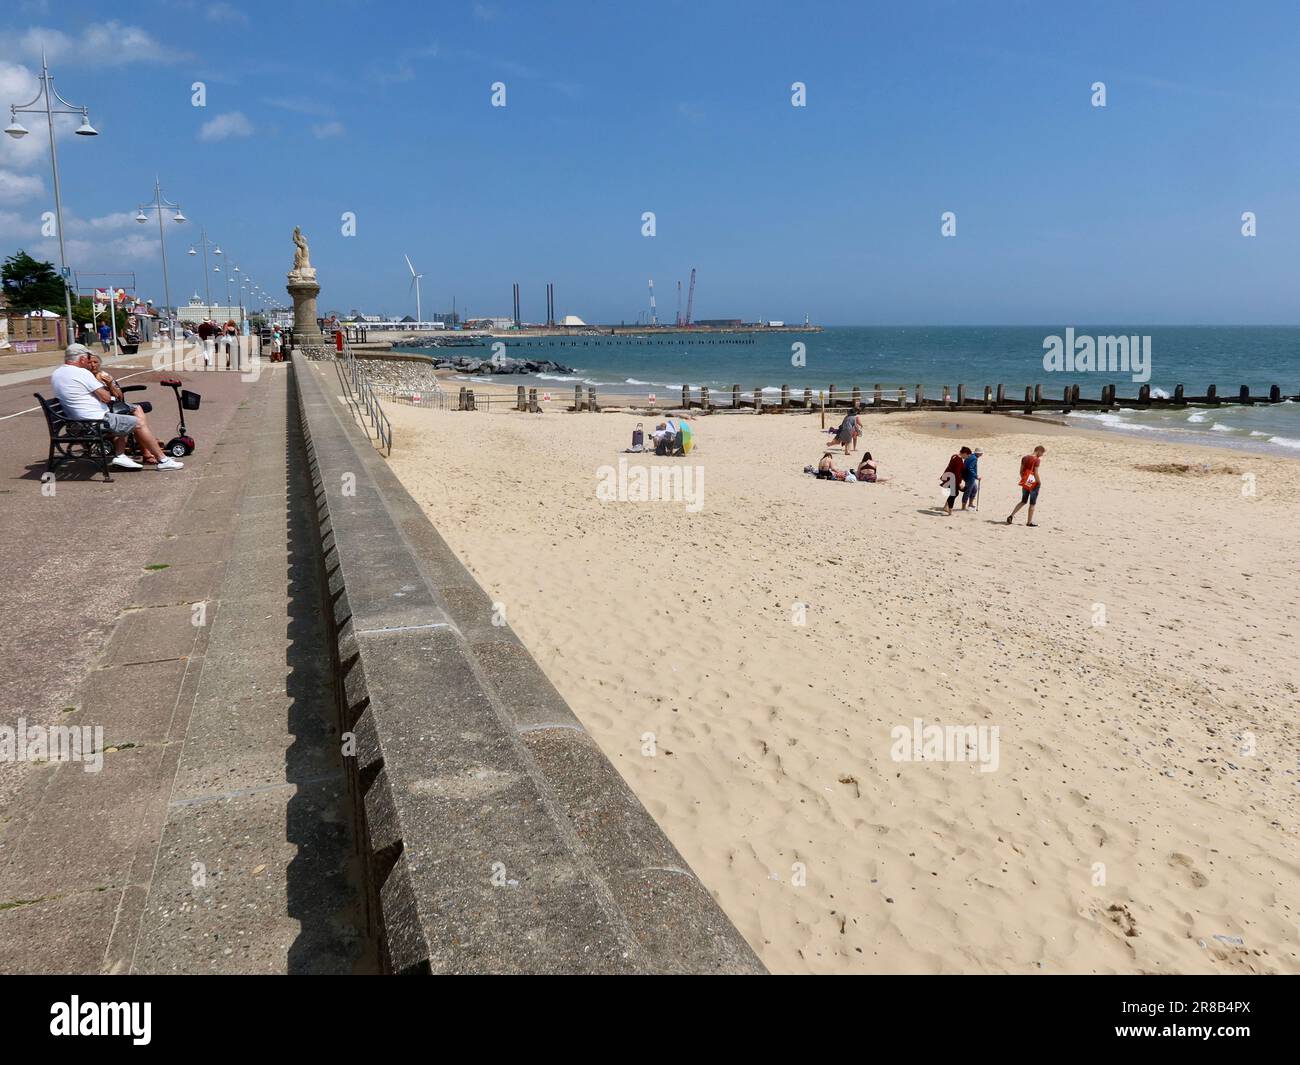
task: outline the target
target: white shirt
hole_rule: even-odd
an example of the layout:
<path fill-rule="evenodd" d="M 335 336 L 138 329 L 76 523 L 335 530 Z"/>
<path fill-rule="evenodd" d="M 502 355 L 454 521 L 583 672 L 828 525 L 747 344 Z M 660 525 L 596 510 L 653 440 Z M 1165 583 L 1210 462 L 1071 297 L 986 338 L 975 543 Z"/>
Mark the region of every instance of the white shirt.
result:
<path fill-rule="evenodd" d="M 92 393 L 105 387 L 89 370 L 70 364 L 64 364 L 56 369 L 50 377 L 51 386 L 67 417 L 73 420 L 97 421 L 103 418 L 109 407 Z"/>

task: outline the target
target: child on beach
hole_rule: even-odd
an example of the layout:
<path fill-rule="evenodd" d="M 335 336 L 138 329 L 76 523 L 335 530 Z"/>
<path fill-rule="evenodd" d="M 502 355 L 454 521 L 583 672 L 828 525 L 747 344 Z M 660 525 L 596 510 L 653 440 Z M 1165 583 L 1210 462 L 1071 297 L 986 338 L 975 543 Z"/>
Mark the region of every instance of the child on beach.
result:
<path fill-rule="evenodd" d="M 974 511 L 978 510 L 977 499 L 980 483 L 980 478 L 978 472 L 978 459 L 983 454 L 982 449 L 977 448 L 965 459 L 963 475 L 965 483 L 963 492 L 961 509 Z"/>
<path fill-rule="evenodd" d="M 1022 457 L 1020 467 L 1020 478 L 1019 485 L 1022 490 L 1022 498 L 1005 521 L 1007 525 L 1013 524 L 1013 519 L 1022 507 L 1028 506 L 1026 527 L 1037 527 L 1034 518 L 1035 508 L 1041 484 L 1040 466 L 1042 457 L 1047 449 L 1040 444 L 1034 449 L 1033 453 Z"/>

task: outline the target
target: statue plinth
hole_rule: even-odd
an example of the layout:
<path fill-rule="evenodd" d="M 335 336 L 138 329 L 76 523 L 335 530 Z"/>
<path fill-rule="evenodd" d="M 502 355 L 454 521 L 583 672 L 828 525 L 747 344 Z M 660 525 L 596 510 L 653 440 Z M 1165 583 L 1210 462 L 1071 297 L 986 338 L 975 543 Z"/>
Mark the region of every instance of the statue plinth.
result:
<path fill-rule="evenodd" d="M 287 276 L 286 289 L 294 303 L 294 339 L 297 344 L 323 344 L 324 340 L 318 324 L 317 303 L 320 287 L 316 280 L 316 272 L 313 267 L 293 269 Z"/>

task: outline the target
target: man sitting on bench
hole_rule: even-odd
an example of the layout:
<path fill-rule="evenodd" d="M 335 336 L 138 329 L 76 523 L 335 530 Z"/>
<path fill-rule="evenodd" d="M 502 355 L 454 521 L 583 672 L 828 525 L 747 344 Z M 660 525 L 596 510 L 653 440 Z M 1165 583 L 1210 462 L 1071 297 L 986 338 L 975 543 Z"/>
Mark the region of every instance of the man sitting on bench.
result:
<path fill-rule="evenodd" d="M 74 343 L 66 348 L 64 365 L 56 369 L 51 377 L 51 387 L 61 406 L 66 420 L 104 422 L 113 436 L 116 455 L 110 465 L 124 469 L 142 469 L 143 465 L 125 454 L 126 438 L 134 431 L 142 453 L 155 460 L 158 470 L 182 469 L 184 464 L 165 455 L 157 438 L 148 426 L 143 411 L 137 406 L 131 407 L 131 414 L 115 413 L 107 405 L 115 399 L 108 389 L 90 371 L 92 353 L 85 345 Z"/>

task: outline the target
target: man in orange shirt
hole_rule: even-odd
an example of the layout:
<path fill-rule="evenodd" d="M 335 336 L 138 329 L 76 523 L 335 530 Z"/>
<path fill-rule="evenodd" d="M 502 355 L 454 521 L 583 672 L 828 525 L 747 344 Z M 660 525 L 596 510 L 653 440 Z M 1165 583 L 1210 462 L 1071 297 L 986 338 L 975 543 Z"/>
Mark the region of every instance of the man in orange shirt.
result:
<path fill-rule="evenodd" d="M 1006 524 L 1011 525 L 1015 516 L 1022 507 L 1028 506 L 1026 527 L 1036 527 L 1034 520 L 1035 508 L 1041 484 L 1040 466 L 1042 457 L 1047 449 L 1039 444 L 1031 454 L 1023 456 L 1021 460 L 1019 484 L 1022 490 L 1022 499 L 1015 507 L 1006 520 Z"/>

